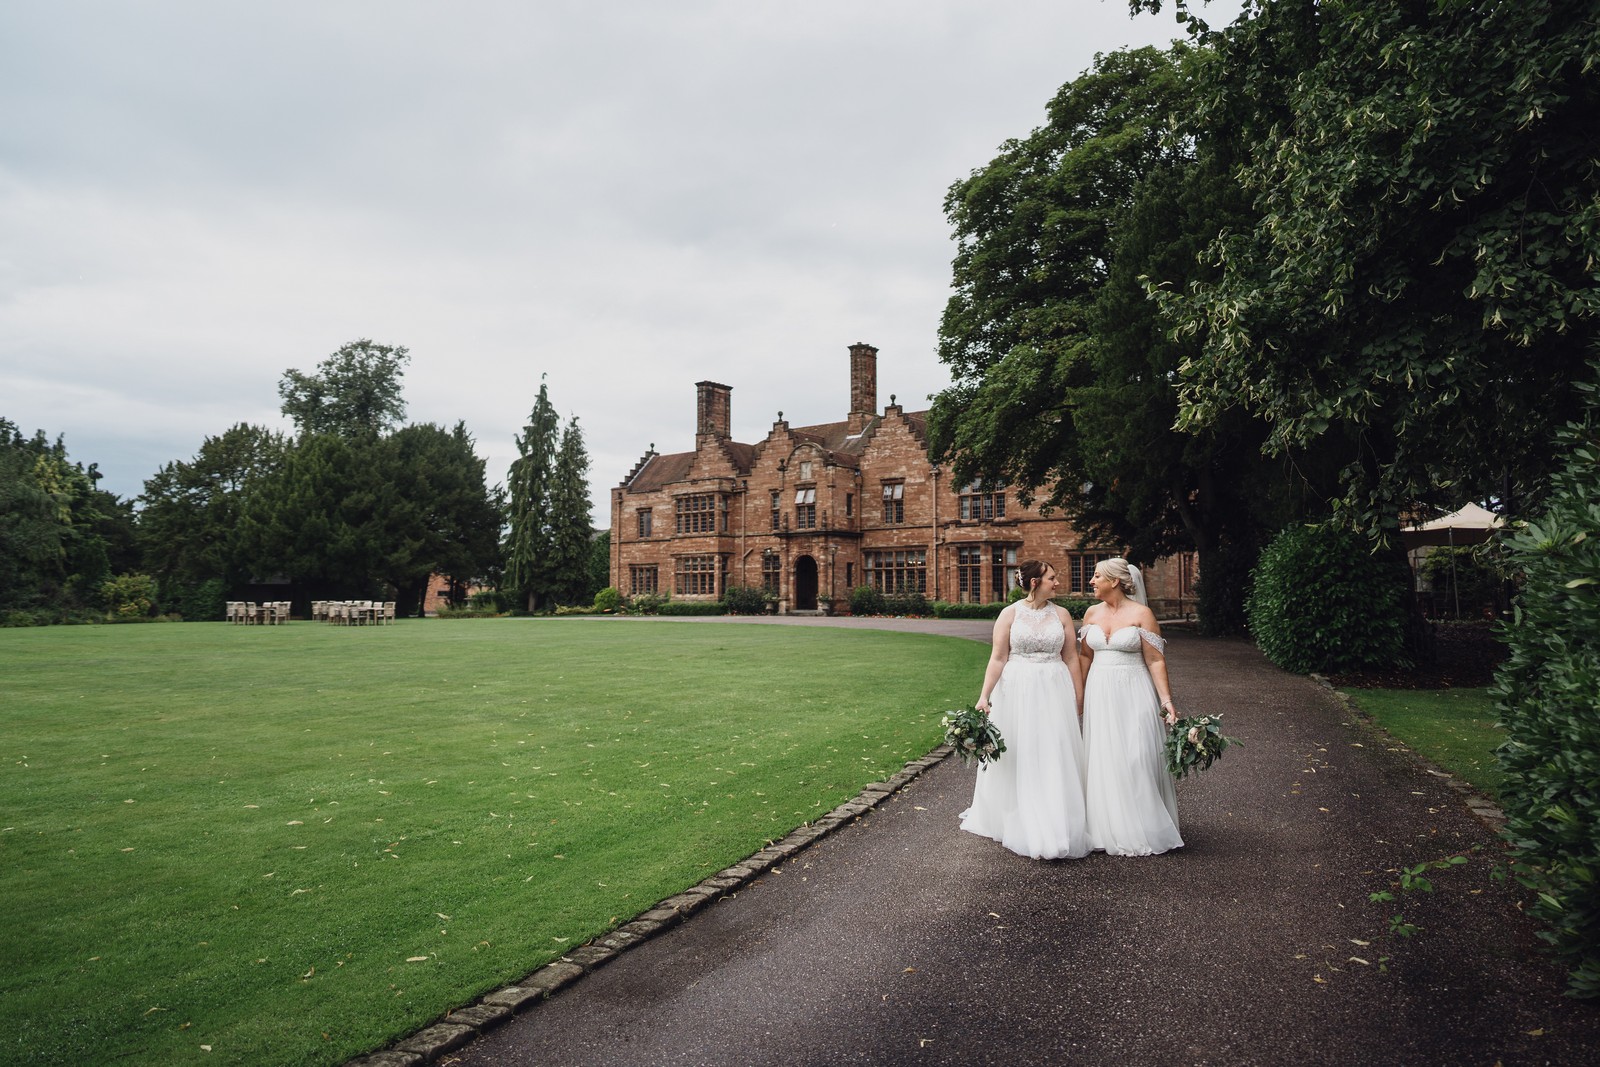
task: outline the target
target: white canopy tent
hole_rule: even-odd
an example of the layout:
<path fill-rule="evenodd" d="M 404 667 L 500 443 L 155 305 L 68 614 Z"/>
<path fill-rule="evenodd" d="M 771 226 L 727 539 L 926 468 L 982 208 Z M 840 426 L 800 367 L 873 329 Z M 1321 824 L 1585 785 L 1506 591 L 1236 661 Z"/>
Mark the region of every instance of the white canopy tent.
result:
<path fill-rule="evenodd" d="M 1414 570 L 1417 570 L 1428 548 L 1465 546 L 1485 542 L 1504 523 L 1501 517 L 1474 503 L 1468 503 L 1459 510 L 1402 530 L 1401 536 Z M 1455 558 L 1453 552 L 1450 559 L 1455 616 L 1460 617 L 1459 592 L 1455 572 Z"/>

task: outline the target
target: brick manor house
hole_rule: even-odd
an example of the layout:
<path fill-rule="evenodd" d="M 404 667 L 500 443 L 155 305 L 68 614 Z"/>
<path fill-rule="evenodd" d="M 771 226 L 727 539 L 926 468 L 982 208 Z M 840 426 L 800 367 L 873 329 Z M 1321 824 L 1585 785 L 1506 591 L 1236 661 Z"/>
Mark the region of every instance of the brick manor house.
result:
<path fill-rule="evenodd" d="M 1041 516 L 999 485 L 957 485 L 927 456 L 926 411 L 907 412 L 893 400 L 877 415 L 877 348 L 860 342 L 849 347 L 849 412 L 843 421 L 794 428 L 780 415 L 764 440 L 750 445 L 730 437 L 731 386 L 699 382 L 694 451 L 664 454 L 650 448 L 612 494 L 610 579 L 625 596 L 664 591 L 682 600 L 717 600 L 729 586 L 762 586 L 777 598 L 779 612 L 845 611 L 851 590 L 864 583 L 885 591 L 918 590 L 934 601 L 987 602 L 1007 599 L 1019 561 L 1040 557 L 1055 564 L 1064 596 L 1089 596 L 1089 579 L 1097 561 L 1121 553 L 1120 545 L 1084 545 L 1066 520 Z M 1145 572 L 1151 604 L 1162 615 L 1191 611 L 1192 554 L 1162 561 Z"/>

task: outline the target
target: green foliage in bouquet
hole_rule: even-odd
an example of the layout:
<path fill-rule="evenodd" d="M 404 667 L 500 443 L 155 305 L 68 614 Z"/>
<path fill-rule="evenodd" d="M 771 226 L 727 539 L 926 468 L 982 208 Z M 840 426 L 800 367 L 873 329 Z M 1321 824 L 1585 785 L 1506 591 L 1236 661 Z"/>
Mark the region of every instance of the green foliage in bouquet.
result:
<path fill-rule="evenodd" d="M 998 760 L 1006 750 L 1005 741 L 989 716 L 971 707 L 946 713 L 941 720 L 945 733 L 945 742 L 950 744 L 963 762 L 973 758 L 981 765 Z"/>
<path fill-rule="evenodd" d="M 1508 737 L 1498 753 L 1504 775 L 1499 798 L 1508 818 L 1506 833 L 1517 852 L 1513 871 L 1536 894 L 1528 910 L 1547 927 L 1541 934 L 1569 970 L 1569 995 L 1585 998 L 1600 997 L 1600 503 L 1595 502 L 1595 472 L 1600 463 L 1600 418 L 1564 431 L 1560 445 L 1571 456 L 1566 470 L 1554 479 L 1546 513 L 1507 538 L 1511 566 L 1521 570 L 1524 580 L 1511 623 L 1502 632 L 1510 651 L 1491 691 Z"/>
<path fill-rule="evenodd" d="M 1191 771 L 1202 771 L 1208 769 L 1230 745 L 1244 746 L 1240 740 L 1222 734 L 1222 714 L 1181 718 L 1169 728 L 1166 744 L 1168 770 L 1175 778 L 1182 778 Z"/>
<path fill-rule="evenodd" d="M 1261 555 L 1253 575 L 1253 586 L 1246 605 L 1251 635 L 1268 659 L 1286 670 L 1302 674 L 1314 671 L 1353 671 L 1408 665 L 1406 621 L 1409 580 L 1403 560 L 1374 553 L 1370 543 L 1355 533 L 1334 527 L 1294 525 L 1282 530 Z"/>

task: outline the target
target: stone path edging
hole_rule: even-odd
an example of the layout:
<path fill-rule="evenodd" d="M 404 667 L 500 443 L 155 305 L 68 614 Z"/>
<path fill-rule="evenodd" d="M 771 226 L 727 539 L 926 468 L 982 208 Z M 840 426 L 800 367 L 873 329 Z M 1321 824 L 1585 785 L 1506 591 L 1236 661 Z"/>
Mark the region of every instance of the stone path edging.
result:
<path fill-rule="evenodd" d="M 673 926 L 872 809 L 952 753 L 950 745 L 942 744 L 925 756 L 909 762 L 894 776 L 865 786 L 859 795 L 819 818 L 800 827 L 743 860 L 662 901 L 627 922 L 531 973 L 526 978 L 487 994 L 468 1007 L 448 1012 L 444 1018 L 382 1050 L 349 1060 L 345 1067 L 419 1067 L 463 1046 L 490 1029 L 531 1008 L 633 946 Z"/>

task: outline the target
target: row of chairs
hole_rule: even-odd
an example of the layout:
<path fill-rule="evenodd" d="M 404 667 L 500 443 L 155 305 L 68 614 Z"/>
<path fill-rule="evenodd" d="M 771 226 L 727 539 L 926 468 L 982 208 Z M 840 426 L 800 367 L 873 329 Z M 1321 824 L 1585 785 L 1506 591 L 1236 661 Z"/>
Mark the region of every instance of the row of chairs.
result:
<path fill-rule="evenodd" d="M 226 603 L 225 618 L 227 622 L 240 625 L 267 624 L 273 625 L 288 621 L 290 616 L 290 602 L 238 602 L 230 601 Z"/>
<path fill-rule="evenodd" d="M 312 601 L 312 616 L 314 620 L 336 625 L 390 624 L 396 619 L 396 601 Z"/>

